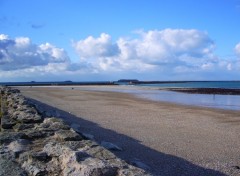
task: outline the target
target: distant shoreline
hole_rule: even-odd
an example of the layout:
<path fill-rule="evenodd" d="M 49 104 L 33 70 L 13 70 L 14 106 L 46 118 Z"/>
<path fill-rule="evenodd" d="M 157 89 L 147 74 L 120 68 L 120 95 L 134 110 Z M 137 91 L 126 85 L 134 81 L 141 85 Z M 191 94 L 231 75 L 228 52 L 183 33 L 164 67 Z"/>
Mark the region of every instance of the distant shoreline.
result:
<path fill-rule="evenodd" d="M 240 80 L 226 81 L 144 81 L 134 80 L 122 79 L 124 80 L 112 81 L 52 81 L 40 82 L 36 81 L 26 82 L 0 82 L 0 85 L 5 86 L 59 86 L 75 86 L 94 85 L 137 85 L 135 86 L 144 85 L 168 84 L 173 84 L 192 83 L 209 83 L 224 82 L 228 82 L 239 83 L 240 85 Z"/>

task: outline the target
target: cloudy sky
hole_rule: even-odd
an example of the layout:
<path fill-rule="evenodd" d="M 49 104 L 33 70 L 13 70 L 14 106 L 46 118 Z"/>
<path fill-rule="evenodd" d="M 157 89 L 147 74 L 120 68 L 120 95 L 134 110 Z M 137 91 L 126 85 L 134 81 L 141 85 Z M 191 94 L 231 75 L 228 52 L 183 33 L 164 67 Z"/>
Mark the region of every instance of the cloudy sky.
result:
<path fill-rule="evenodd" d="M 127 78 L 143 80 L 240 80 L 240 0 L 113 0 L 12 0 L 0 0 L 0 82 L 11 81 L 63 81 L 67 80 L 78 81 L 103 81 Z"/>

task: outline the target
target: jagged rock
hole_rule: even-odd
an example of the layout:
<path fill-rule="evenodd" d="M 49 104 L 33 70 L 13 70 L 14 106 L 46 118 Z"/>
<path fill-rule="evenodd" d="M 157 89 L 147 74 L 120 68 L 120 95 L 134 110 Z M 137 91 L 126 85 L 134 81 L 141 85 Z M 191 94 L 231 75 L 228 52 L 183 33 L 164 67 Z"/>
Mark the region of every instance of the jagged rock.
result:
<path fill-rule="evenodd" d="M 48 156 L 54 157 L 58 157 L 62 154 L 64 150 L 69 150 L 69 147 L 67 147 L 58 143 L 52 142 L 50 142 L 46 144 L 43 149 L 43 152 L 46 152 Z"/>
<path fill-rule="evenodd" d="M 114 154 L 104 148 L 100 146 L 96 146 L 94 147 L 90 147 L 84 150 L 88 153 L 88 154 L 95 157 L 99 159 L 105 160 L 109 160 L 114 159 L 117 157 Z"/>
<path fill-rule="evenodd" d="M 118 176 L 152 176 L 149 174 L 145 173 L 140 170 L 141 169 L 134 168 L 130 166 L 129 168 L 120 169 L 118 172 Z"/>
<path fill-rule="evenodd" d="M 25 162 L 22 164 L 22 168 L 23 168 L 30 174 L 28 175 L 35 176 L 43 176 L 47 175 L 47 171 L 46 169 L 47 167 L 45 163 L 41 162 L 32 161 L 28 160 L 30 162 Z"/>
<path fill-rule="evenodd" d="M 54 132 L 48 132 L 37 130 L 34 130 L 26 132 L 26 135 L 28 139 L 30 139 L 34 140 L 43 138 L 54 135 Z"/>
<path fill-rule="evenodd" d="M 70 175 L 88 176 L 113 176 L 117 175 L 117 172 L 118 168 L 113 166 L 111 166 L 105 163 L 101 160 L 94 158 L 89 157 L 84 160 L 80 162 L 80 165 L 72 165 L 74 161 L 75 157 L 69 156 L 64 163 L 65 166 L 63 171 L 63 175 L 67 175 L 72 174 Z"/>
<path fill-rule="evenodd" d="M 39 123 L 43 121 L 41 120 L 43 120 L 41 116 L 37 114 L 30 114 L 24 111 L 20 111 L 20 113 L 19 111 L 16 117 L 16 119 L 18 122 L 27 123 Z"/>
<path fill-rule="evenodd" d="M 37 127 L 35 128 L 38 129 L 50 131 L 65 130 L 69 130 L 70 128 L 63 120 L 55 118 L 56 117 L 51 117 L 53 118 L 45 118 L 43 122 L 44 123 L 42 123 Z"/>
<path fill-rule="evenodd" d="M 75 131 L 83 136 L 83 138 L 91 140 L 94 140 L 94 136 L 92 134 L 84 133 L 81 131 L 81 126 L 78 124 L 74 124 L 76 123 L 72 124 L 71 125 L 70 127 Z"/>
<path fill-rule="evenodd" d="M 19 131 L 27 130 L 32 128 L 35 126 L 32 124 L 23 124 L 19 123 L 14 126 L 13 127 L 14 131 L 18 132 Z"/>
<path fill-rule="evenodd" d="M 16 132 L 1 132 L 0 135 L 0 142 L 1 146 L 3 144 L 8 144 L 13 141 L 20 139 L 26 139 L 27 137 L 28 136 L 24 133 Z"/>
<path fill-rule="evenodd" d="M 27 175 L 26 171 L 23 170 L 17 162 L 13 161 L 13 160 L 9 154 L 0 154 L 0 176 L 27 176 Z"/>
<path fill-rule="evenodd" d="M 138 159 L 133 159 L 135 160 L 130 161 L 130 165 L 131 164 L 137 167 L 141 168 L 145 170 L 149 170 L 151 168 L 149 166 L 142 162 Z"/>
<path fill-rule="evenodd" d="M 3 116 L 1 119 L 1 125 L 3 129 L 11 129 L 16 123 L 16 121 L 12 119 L 8 116 Z"/>
<path fill-rule="evenodd" d="M 31 156 L 31 157 L 40 161 L 42 161 L 47 162 L 50 158 L 47 154 L 46 152 L 36 152 L 38 153 L 33 153 Z"/>
<path fill-rule="evenodd" d="M 104 141 L 101 142 L 101 146 L 102 146 L 109 150 L 118 151 L 122 151 L 123 149 L 116 145 L 112 143 Z"/>
<path fill-rule="evenodd" d="M 8 149 L 12 152 L 13 152 L 14 156 L 17 156 L 21 153 L 30 149 L 29 144 L 30 144 L 32 143 L 28 140 L 24 139 L 19 139 L 17 140 L 12 142 L 8 145 Z"/>
<path fill-rule="evenodd" d="M 67 130 L 58 130 L 60 131 L 56 131 L 54 136 L 57 140 L 64 141 L 76 141 L 84 139 L 81 137 L 83 136 L 81 136 L 77 133 L 75 131 Z"/>

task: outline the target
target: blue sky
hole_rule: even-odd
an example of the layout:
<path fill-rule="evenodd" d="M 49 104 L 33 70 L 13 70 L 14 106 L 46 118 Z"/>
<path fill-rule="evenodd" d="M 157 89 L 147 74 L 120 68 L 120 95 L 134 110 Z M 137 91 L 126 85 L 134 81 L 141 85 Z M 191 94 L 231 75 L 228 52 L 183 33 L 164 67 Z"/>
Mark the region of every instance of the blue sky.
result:
<path fill-rule="evenodd" d="M 196 1 L 190 0 L 113 0 L 26 0 L 0 0 L 0 81 L 63 81 L 67 80 L 82 81 L 116 80 L 123 78 L 129 78 L 143 80 L 240 80 L 240 0 L 200 0 Z"/>

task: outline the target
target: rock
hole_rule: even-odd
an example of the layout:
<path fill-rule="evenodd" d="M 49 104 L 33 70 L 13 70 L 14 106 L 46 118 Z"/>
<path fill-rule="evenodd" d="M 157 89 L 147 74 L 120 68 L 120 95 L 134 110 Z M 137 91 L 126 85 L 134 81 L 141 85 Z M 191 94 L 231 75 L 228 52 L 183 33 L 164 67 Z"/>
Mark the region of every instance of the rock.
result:
<path fill-rule="evenodd" d="M 43 152 L 46 152 L 48 156 L 55 157 L 59 157 L 61 154 L 62 156 L 62 154 L 64 150 L 68 151 L 69 149 L 69 147 L 67 147 L 58 143 L 54 142 L 50 142 L 46 144 L 43 149 Z"/>
<path fill-rule="evenodd" d="M 23 170 L 17 162 L 14 162 L 9 154 L 3 154 L 5 155 L 0 154 L 0 176 L 27 176 L 27 175 L 26 171 Z"/>
<path fill-rule="evenodd" d="M 102 146 L 109 150 L 118 151 L 122 151 L 123 149 L 116 145 L 112 143 L 103 141 L 101 142 L 101 146 Z"/>
<path fill-rule="evenodd" d="M 34 125 L 32 124 L 23 124 L 19 123 L 14 126 L 13 127 L 14 131 L 18 132 L 19 131 L 28 130 L 34 127 Z"/>
<path fill-rule="evenodd" d="M 77 133 L 75 131 L 67 130 L 58 130 L 60 131 L 56 131 L 54 137 L 55 138 L 60 141 L 76 141 L 84 139 L 81 137 L 83 136 L 81 136 Z"/>
<path fill-rule="evenodd" d="M 56 117 L 51 117 L 53 118 L 45 118 L 43 122 L 44 123 L 42 123 L 37 127 L 35 128 L 38 129 L 49 131 L 65 130 L 69 130 L 70 128 L 63 120 L 55 118 Z"/>
<path fill-rule="evenodd" d="M 14 156 L 18 157 L 20 153 L 21 153 L 30 149 L 29 144 L 30 144 L 32 143 L 28 140 L 24 139 L 19 139 L 17 140 L 12 142 L 8 145 L 8 149 L 12 152 L 13 152 Z"/>
<path fill-rule="evenodd" d="M 16 123 L 16 121 L 12 119 L 8 116 L 3 116 L 1 119 L 1 125 L 3 129 L 11 129 Z"/>
<path fill-rule="evenodd" d="M 65 167 L 63 171 L 63 175 L 67 175 L 72 174 L 70 175 L 88 176 L 113 176 L 117 175 L 117 172 L 118 168 L 113 166 L 108 165 L 102 161 L 98 159 L 90 157 L 81 162 L 79 166 L 77 167 L 72 164 L 72 160 L 70 155 L 70 158 L 66 159 L 67 161 L 64 162 Z"/>
<path fill-rule="evenodd" d="M 94 136 L 90 134 L 86 133 L 81 133 L 81 134 L 85 139 L 94 140 Z"/>
<path fill-rule="evenodd" d="M 75 151 L 84 149 L 93 148 L 100 145 L 96 144 L 98 143 L 88 140 L 82 140 L 80 141 L 68 141 L 64 142 L 64 145 L 70 148 L 70 149 Z"/>
<path fill-rule="evenodd" d="M 54 132 L 48 132 L 37 130 L 34 130 L 26 132 L 26 135 L 28 139 L 30 139 L 34 140 L 43 138 L 54 135 Z"/>
<path fill-rule="evenodd" d="M 46 164 L 42 162 L 37 162 L 32 160 L 28 160 L 28 162 L 24 162 L 22 165 L 22 169 L 23 168 L 30 174 L 28 175 L 37 176 L 43 176 L 48 175 L 47 172 L 46 168 L 47 168 Z"/>
<path fill-rule="evenodd" d="M 31 153 L 31 158 L 35 159 L 40 161 L 47 162 L 52 158 L 48 156 L 46 152 L 37 152 L 32 154 Z"/>
<path fill-rule="evenodd" d="M 85 150 L 88 154 L 102 160 L 109 160 L 114 159 L 117 157 L 114 154 L 104 148 L 100 146 L 96 146 L 94 147 L 90 147 L 86 149 L 88 150 Z"/>
<path fill-rule="evenodd" d="M 76 123 L 73 124 L 72 123 L 70 127 L 75 131 L 80 134 L 81 134 L 84 139 L 94 140 L 94 136 L 91 134 L 86 133 L 82 133 L 81 128 L 82 127 L 78 124 L 74 124 Z"/>
<path fill-rule="evenodd" d="M 27 123 L 39 123 L 43 121 L 41 120 L 43 120 L 41 116 L 37 114 L 29 114 L 23 111 L 24 112 L 19 112 L 16 118 L 18 122 Z"/>
<path fill-rule="evenodd" d="M 138 159 L 133 159 L 135 160 L 130 161 L 130 165 L 131 164 L 137 167 L 145 170 L 149 170 L 150 168 L 150 167 L 142 162 Z"/>
<path fill-rule="evenodd" d="M 24 133 L 16 132 L 1 132 L 0 135 L 0 145 L 4 144 L 8 144 L 13 141 L 20 139 L 26 139 L 27 137 L 28 136 Z"/>

